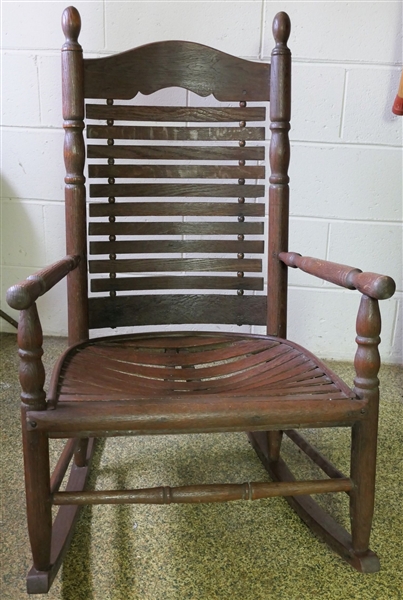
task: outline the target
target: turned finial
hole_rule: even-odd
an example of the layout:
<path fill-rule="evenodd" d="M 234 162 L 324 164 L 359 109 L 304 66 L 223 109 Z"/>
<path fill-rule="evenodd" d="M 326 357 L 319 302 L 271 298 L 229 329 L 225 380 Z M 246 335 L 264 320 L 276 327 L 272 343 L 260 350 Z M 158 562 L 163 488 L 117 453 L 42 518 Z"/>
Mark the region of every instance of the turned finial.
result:
<path fill-rule="evenodd" d="M 291 28 L 291 24 L 290 19 L 287 13 L 283 12 L 278 12 L 274 18 L 273 23 L 273 34 L 276 44 L 286 45 L 290 34 Z"/>
<path fill-rule="evenodd" d="M 80 33 L 81 27 L 81 20 L 80 15 L 78 11 L 74 6 L 70 6 L 63 11 L 62 18 L 62 27 L 64 34 L 66 38 L 66 42 L 77 43 L 78 37 Z"/>

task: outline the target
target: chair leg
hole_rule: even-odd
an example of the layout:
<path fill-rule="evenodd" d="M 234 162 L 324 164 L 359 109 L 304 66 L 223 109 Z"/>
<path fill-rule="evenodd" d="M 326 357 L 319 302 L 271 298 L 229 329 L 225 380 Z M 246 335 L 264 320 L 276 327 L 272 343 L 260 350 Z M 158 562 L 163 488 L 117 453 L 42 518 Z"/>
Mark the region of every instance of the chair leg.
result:
<path fill-rule="evenodd" d="M 47 571 L 50 566 L 50 557 L 52 525 L 49 462 L 49 447 L 48 438 L 42 433 L 26 430 L 23 422 L 23 438 L 27 513 L 28 529 L 33 559 L 34 568 L 38 571 Z"/>
<path fill-rule="evenodd" d="M 352 432 L 351 471 L 351 477 L 355 485 L 350 494 L 350 514 L 353 551 L 360 556 L 364 556 L 368 551 L 374 509 L 377 431 L 377 420 L 376 416 L 370 420 L 360 422 L 354 425 Z"/>
<path fill-rule="evenodd" d="M 257 440 L 260 448 L 261 448 L 267 458 L 271 462 L 275 462 L 279 460 L 280 454 L 281 444 L 283 435 L 283 431 L 256 431 L 248 433 L 248 437 L 253 446 L 253 440 Z"/>
<path fill-rule="evenodd" d="M 355 569 L 364 573 L 371 573 L 379 571 L 380 565 L 378 557 L 369 549 L 363 553 L 358 553 L 353 545 L 352 536 L 309 496 L 287 496 L 283 497 L 315 535 L 321 539 Z M 280 458 L 276 461 L 270 460 L 268 454 L 268 445 L 266 432 L 254 432 L 248 434 L 251 444 L 273 481 L 283 482 L 288 481 L 295 481 L 295 478 L 284 461 Z M 360 521 L 357 519 L 355 528 L 359 533 L 359 539 L 356 533 L 357 542 L 364 537 L 363 533 L 369 525 L 366 521 L 365 527 L 359 525 Z M 358 512 L 360 508 L 358 504 L 359 496 L 355 505 L 355 512 Z M 357 461 L 354 468 L 361 468 Z M 362 495 L 365 493 L 363 488 Z"/>
<path fill-rule="evenodd" d="M 86 464 L 87 457 L 87 453 L 89 438 L 81 438 L 79 441 L 78 446 L 74 454 L 74 462 L 77 467 L 84 467 Z"/>
<path fill-rule="evenodd" d="M 71 541 L 81 507 L 77 505 L 66 505 L 60 507 L 52 527 L 51 519 L 39 536 L 33 532 L 33 538 L 35 542 L 35 551 L 31 541 L 34 564 L 27 576 L 27 593 L 32 594 L 43 594 L 48 592 L 58 572 Z M 86 446 L 86 455 L 83 461 L 85 466 L 79 467 L 73 462 L 65 491 L 79 491 L 84 490 L 89 474 L 96 440 L 92 438 L 81 446 Z M 41 525 L 35 513 L 34 505 L 31 507 L 32 518 L 28 515 L 28 523 L 40 529 Z M 41 550 L 45 554 L 46 548 L 46 560 L 38 561 L 38 554 Z M 27 493 L 27 504 L 31 499 Z M 50 486 L 49 488 L 49 509 L 50 507 Z M 49 474 L 49 464 L 47 472 Z M 42 542 L 44 547 L 41 549 Z"/>

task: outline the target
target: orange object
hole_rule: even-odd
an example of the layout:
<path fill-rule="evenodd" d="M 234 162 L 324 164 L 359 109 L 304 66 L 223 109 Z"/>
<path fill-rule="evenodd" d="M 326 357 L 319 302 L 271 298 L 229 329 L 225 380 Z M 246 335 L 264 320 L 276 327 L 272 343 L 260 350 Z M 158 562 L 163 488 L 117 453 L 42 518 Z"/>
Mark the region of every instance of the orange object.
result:
<path fill-rule="evenodd" d="M 402 71 L 398 92 L 397 94 L 392 108 L 392 112 L 397 115 L 403 116 L 403 73 Z"/>

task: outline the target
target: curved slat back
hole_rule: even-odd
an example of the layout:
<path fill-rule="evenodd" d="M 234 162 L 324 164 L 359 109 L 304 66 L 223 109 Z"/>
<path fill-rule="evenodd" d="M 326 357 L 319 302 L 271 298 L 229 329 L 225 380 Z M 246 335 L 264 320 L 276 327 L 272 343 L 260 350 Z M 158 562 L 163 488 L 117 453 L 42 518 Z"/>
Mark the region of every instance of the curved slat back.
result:
<path fill-rule="evenodd" d="M 267 303 L 263 290 L 263 263 L 265 222 L 266 172 L 265 164 L 266 116 L 270 84 L 270 65 L 242 60 L 202 45 L 186 42 L 159 42 L 106 58 L 84 60 L 84 92 L 87 99 L 86 116 L 90 184 L 89 227 L 89 271 L 92 296 L 89 300 L 89 327 L 93 328 L 178 323 L 266 324 Z M 142 106 L 127 102 L 139 93 L 147 95 L 167 87 L 182 87 L 201 96 L 214 96 L 208 106 Z M 248 101 L 261 102 L 249 106 Z"/>

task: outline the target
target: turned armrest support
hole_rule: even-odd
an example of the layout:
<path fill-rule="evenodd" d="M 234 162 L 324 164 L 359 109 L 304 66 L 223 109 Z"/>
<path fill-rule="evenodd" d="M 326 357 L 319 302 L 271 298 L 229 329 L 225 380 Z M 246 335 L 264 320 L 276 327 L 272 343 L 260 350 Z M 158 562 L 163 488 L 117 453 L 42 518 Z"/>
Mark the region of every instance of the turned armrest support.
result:
<path fill-rule="evenodd" d="M 367 296 L 374 299 L 380 300 L 389 298 L 394 294 L 396 286 L 394 281 L 391 277 L 369 272 L 363 272 L 359 269 L 344 265 L 310 257 L 304 257 L 297 253 L 291 252 L 283 252 L 279 254 L 279 259 L 289 267 L 298 268 L 305 272 L 332 283 L 352 290 L 356 289 Z"/>
<path fill-rule="evenodd" d="M 76 268 L 80 260 L 80 256 L 67 256 L 59 261 L 45 268 L 30 276 L 25 280 L 15 285 L 8 289 L 6 297 L 7 303 L 13 308 L 17 310 L 23 310 L 27 309 L 34 304 L 38 297 L 44 294 L 68 274 L 68 273 Z"/>

